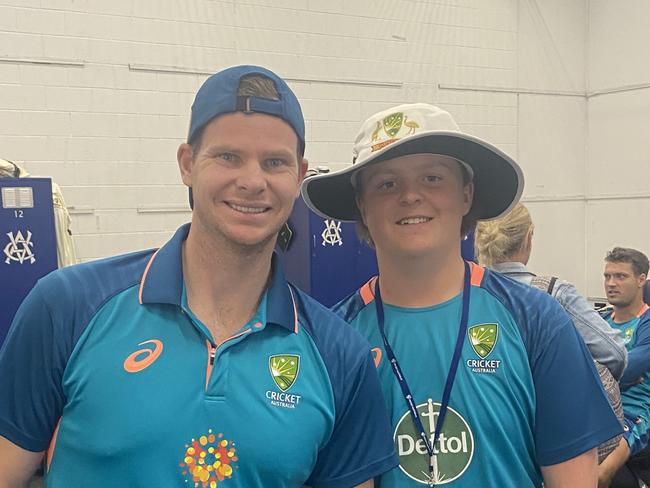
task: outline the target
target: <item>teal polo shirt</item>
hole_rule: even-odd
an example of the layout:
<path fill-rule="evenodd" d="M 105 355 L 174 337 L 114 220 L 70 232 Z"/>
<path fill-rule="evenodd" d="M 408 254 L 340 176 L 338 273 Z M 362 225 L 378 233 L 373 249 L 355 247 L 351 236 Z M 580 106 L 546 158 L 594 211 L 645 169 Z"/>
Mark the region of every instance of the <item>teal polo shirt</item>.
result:
<path fill-rule="evenodd" d="M 643 305 L 634 318 L 622 323 L 616 323 L 614 313 L 608 313 L 604 317 L 611 327 L 618 331 L 623 339 L 628 352 L 628 363 L 620 381 L 621 389 L 621 396 L 625 417 L 625 430 L 624 434 L 632 455 L 636 454 L 646 447 L 650 438 L 650 310 L 647 304 Z"/>
<path fill-rule="evenodd" d="M 368 344 L 342 320 L 285 281 L 276 256 L 272 262 L 272 277 L 255 316 L 223 344 L 215 344 L 208 330 L 188 307 L 183 285 L 181 247 L 190 227 L 186 224 L 162 249 L 119 256 L 58 270 L 39 281 L 19 309 L 0 355 L 0 434 L 22 448 L 37 452 L 48 449 L 47 487 L 211 487 L 340 487 L 353 486 L 389 470 L 397 464 L 381 391 Z"/>
<path fill-rule="evenodd" d="M 449 409 L 434 449 L 435 458 L 433 478 L 437 485 L 451 488 L 472 487 L 525 488 L 542 487 L 541 467 L 567 461 L 621 433 L 621 427 L 610 406 L 588 351 L 568 315 L 550 295 L 472 263 L 467 332 L 463 338 L 459 365 L 449 400 Z M 458 295 L 437 305 L 420 308 L 403 308 L 384 303 L 386 335 L 408 384 L 430 442 L 433 438 L 462 313 L 462 296 Z M 373 350 L 391 422 L 400 466 L 381 476 L 381 488 L 425 487 L 430 478 L 428 454 L 411 417 L 408 406 L 387 355 L 377 324 L 374 279 L 333 308 L 367 338 Z"/>

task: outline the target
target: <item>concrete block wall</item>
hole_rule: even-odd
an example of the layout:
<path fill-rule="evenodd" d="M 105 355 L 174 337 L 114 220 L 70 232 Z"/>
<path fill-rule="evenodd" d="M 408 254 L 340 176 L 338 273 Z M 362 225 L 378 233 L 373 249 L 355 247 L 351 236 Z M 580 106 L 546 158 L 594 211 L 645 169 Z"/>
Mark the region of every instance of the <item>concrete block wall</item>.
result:
<path fill-rule="evenodd" d="M 533 1 L 520 2 L 519 17 L 520 39 L 519 51 L 518 140 L 518 159 L 525 172 L 526 186 L 523 199 L 531 212 L 535 225 L 532 256 L 529 265 L 536 273 L 558 276 L 573 283 L 584 292 L 586 273 L 584 259 L 584 229 L 586 142 L 585 54 L 587 39 L 586 22 L 587 2 L 564 2 L 560 0 Z"/>
<path fill-rule="evenodd" d="M 646 227 L 650 213 L 650 75 L 650 47 L 647 41 L 647 34 L 650 29 L 650 4 L 639 0 L 630 0 L 613 4 L 604 0 L 591 0 L 589 4 L 589 27 L 590 31 L 588 85 L 588 166 L 586 174 L 586 186 L 587 192 L 585 261 L 589 263 L 587 288 L 590 295 L 603 296 L 602 272 L 605 253 L 615 246 L 634 247 L 650 256 L 650 233 Z"/>
<path fill-rule="evenodd" d="M 465 131 L 486 138 L 520 160 L 527 174 L 526 196 L 538 225 L 533 265 L 541 272 L 554 272 L 584 285 L 586 264 L 574 256 L 584 255 L 585 105 L 585 73 L 586 2 L 515 0 L 187 0 L 113 0 L 0 0 L 0 157 L 20 161 L 34 174 L 51 175 L 61 186 L 73 214 L 73 225 L 79 258 L 83 261 L 163 243 L 179 224 L 190 219 L 185 188 L 181 185 L 175 160 L 176 147 L 185 137 L 193 94 L 207 74 L 233 64 L 250 63 L 266 65 L 288 79 L 301 100 L 307 121 L 307 157 L 313 165 L 326 164 L 335 169 L 350 163 L 351 143 L 360 124 L 370 113 L 404 102 L 426 101 L 450 110 Z M 569 258 L 557 258 L 558 224 Z"/>

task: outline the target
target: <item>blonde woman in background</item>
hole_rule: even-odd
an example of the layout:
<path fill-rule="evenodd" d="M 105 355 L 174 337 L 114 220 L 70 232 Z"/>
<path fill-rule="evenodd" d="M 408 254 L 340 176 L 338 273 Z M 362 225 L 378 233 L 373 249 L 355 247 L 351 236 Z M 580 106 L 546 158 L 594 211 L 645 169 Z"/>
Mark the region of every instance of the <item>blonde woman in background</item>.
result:
<path fill-rule="evenodd" d="M 530 285 L 536 275 L 526 267 L 531 255 L 534 226 L 528 209 L 519 202 L 513 210 L 500 219 L 479 222 L 476 229 L 475 240 L 476 253 L 479 263 L 516 280 Z M 626 365 L 627 355 L 621 336 L 607 324 L 572 284 L 558 279 L 550 292 L 570 315 L 576 328 L 586 344 L 594 360 L 608 368 L 613 376 L 619 380 Z"/>

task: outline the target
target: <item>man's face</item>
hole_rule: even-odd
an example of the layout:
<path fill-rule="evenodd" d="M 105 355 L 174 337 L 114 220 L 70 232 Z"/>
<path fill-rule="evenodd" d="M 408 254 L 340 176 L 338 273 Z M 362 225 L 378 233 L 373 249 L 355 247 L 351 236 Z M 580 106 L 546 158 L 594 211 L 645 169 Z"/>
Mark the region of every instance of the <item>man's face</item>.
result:
<path fill-rule="evenodd" d="M 608 300 L 610 304 L 616 307 L 626 307 L 642 297 L 643 286 L 645 282 L 646 278 L 645 274 L 636 275 L 631 263 L 625 262 L 606 262 L 604 273 L 604 285 Z"/>
<path fill-rule="evenodd" d="M 219 116 L 205 127 L 200 148 L 195 154 L 187 144 L 182 144 L 177 153 L 184 183 L 192 188 L 194 201 L 193 226 L 197 225 L 201 231 L 231 245 L 247 248 L 273 246 L 278 231 L 291 212 L 307 167 L 307 162 L 297 155 L 297 136 L 291 127 L 279 118 L 264 114 L 246 114 L 237 112 Z"/>
<path fill-rule="evenodd" d="M 457 161 L 446 156 L 427 154 L 417 154 L 397 158 L 371 165 L 359 174 L 361 190 L 358 200 L 360 212 L 379 253 L 408 256 L 459 249 L 460 229 L 463 217 L 472 208 L 473 184 L 464 184 L 462 171 Z"/>

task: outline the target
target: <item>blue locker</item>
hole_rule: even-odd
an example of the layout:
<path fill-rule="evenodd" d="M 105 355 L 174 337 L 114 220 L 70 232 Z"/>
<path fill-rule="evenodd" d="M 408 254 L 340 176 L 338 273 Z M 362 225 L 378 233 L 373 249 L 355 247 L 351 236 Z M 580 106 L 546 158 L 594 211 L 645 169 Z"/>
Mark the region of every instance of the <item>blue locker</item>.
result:
<path fill-rule="evenodd" d="M 0 295 L 2 302 L 0 309 L 0 345 L 3 343 L 16 311 L 20 304 L 39 278 L 57 268 L 57 256 L 51 180 L 47 178 L 2 178 L 0 182 L 0 254 Z"/>
<path fill-rule="evenodd" d="M 284 253 L 283 260 L 285 274 L 288 280 L 325 305 L 331 306 L 361 286 L 372 276 L 377 274 L 377 265 L 374 251 L 360 242 L 356 235 L 355 224 L 325 219 L 308 209 L 303 199 L 299 198 L 296 202 L 288 224 L 293 233 L 287 249 Z"/>

